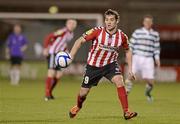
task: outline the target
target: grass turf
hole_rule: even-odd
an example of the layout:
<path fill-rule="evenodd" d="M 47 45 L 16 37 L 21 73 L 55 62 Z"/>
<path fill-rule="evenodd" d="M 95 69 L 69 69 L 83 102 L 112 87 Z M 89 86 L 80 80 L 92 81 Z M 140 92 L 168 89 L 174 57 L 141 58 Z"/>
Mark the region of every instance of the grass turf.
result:
<path fill-rule="evenodd" d="M 81 83 L 81 79 L 77 77 L 69 76 L 64 76 L 61 80 L 54 92 L 56 100 L 45 102 L 44 99 L 44 80 L 40 79 L 35 80 L 29 79 L 30 80 L 22 79 L 19 86 L 14 86 L 10 85 L 9 80 L 5 78 L 0 78 L 0 123 L 5 124 L 70 124 L 95 124 L 93 123 L 102 124 L 166 124 L 180 124 L 180 96 L 179 98 L 180 90 L 180 83 L 156 84 L 153 94 L 154 98 L 155 98 L 153 103 L 148 103 L 144 95 L 144 89 L 145 85 L 143 83 L 139 83 L 134 86 L 133 90 L 129 96 L 129 100 L 130 108 L 134 111 L 138 112 L 138 117 L 127 121 L 123 119 L 122 115 L 122 111 L 121 107 L 117 98 L 116 89 L 112 84 L 105 82 L 99 84 L 99 86 L 92 89 L 86 101 L 82 110 L 78 113 L 77 117 L 73 119 L 69 119 L 68 113 L 70 108 L 76 103 L 76 97 Z"/>

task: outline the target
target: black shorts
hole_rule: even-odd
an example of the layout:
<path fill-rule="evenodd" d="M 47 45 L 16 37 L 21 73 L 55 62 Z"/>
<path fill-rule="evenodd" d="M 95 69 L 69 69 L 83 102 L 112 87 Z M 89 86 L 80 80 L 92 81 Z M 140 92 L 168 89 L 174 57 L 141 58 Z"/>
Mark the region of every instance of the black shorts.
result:
<path fill-rule="evenodd" d="M 117 62 L 112 62 L 114 63 L 111 63 L 102 67 L 96 67 L 88 65 L 87 64 L 86 69 L 82 84 L 81 86 L 85 88 L 91 88 L 93 86 L 97 86 L 98 84 L 98 83 L 102 77 L 104 77 L 111 81 L 111 80 L 113 77 L 113 76 L 121 74 L 121 71 L 119 66 Z"/>
<path fill-rule="evenodd" d="M 49 54 L 47 58 L 48 65 L 48 69 L 51 69 L 59 71 L 61 70 L 61 68 L 56 66 L 55 63 L 55 55 L 57 54 Z"/>
<path fill-rule="evenodd" d="M 10 61 L 12 66 L 13 65 L 21 65 L 23 59 L 21 58 L 23 57 L 15 56 L 11 56 Z"/>

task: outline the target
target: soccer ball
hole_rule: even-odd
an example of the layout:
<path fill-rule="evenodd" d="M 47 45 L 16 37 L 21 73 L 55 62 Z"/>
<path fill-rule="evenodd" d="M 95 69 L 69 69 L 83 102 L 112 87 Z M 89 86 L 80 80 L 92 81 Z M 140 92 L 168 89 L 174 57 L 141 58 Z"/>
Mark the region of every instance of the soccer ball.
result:
<path fill-rule="evenodd" d="M 57 53 L 55 57 L 55 64 L 57 67 L 66 68 L 68 65 L 69 67 L 69 63 L 70 64 L 72 60 L 69 54 L 69 53 L 61 51 Z"/>

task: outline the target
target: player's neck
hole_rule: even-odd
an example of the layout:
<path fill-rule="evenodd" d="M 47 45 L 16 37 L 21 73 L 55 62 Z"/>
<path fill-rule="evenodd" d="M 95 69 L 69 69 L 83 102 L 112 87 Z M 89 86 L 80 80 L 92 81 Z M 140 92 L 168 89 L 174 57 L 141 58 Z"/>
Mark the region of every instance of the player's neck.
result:
<path fill-rule="evenodd" d="M 153 28 L 150 27 L 145 27 L 143 28 L 149 31 Z"/>
<path fill-rule="evenodd" d="M 112 35 L 116 33 L 117 31 L 117 27 L 116 27 L 111 30 L 106 29 L 107 32 Z"/>

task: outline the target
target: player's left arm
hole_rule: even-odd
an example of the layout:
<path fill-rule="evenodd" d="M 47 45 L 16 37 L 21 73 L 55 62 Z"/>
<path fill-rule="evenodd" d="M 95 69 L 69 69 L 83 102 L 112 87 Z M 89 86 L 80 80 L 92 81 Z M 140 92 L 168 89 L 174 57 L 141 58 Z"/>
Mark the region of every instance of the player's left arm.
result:
<path fill-rule="evenodd" d="M 154 53 L 155 64 L 156 62 L 157 67 L 160 67 L 161 63 L 160 62 L 160 44 L 159 39 L 160 41 L 159 35 L 160 34 L 158 34 L 154 44 L 154 48 L 155 48 L 153 55 Z"/>
<path fill-rule="evenodd" d="M 27 44 L 28 42 L 25 36 L 23 39 L 22 47 L 21 48 L 22 53 L 23 52 L 27 49 Z"/>
<path fill-rule="evenodd" d="M 132 71 L 132 51 L 130 49 L 126 49 L 125 51 L 126 53 L 126 59 L 128 66 L 129 79 L 131 79 L 135 80 L 136 78 Z"/>
<path fill-rule="evenodd" d="M 132 71 L 132 51 L 130 50 L 128 38 L 126 34 L 123 33 L 121 34 L 122 38 L 122 45 L 125 51 L 126 59 L 128 65 L 128 69 L 129 79 L 135 80 L 135 76 Z"/>

